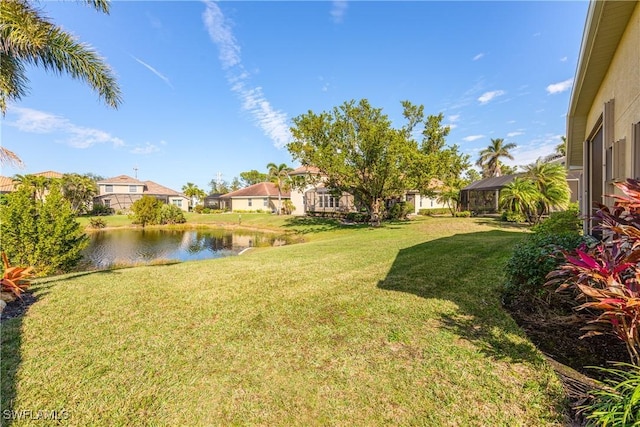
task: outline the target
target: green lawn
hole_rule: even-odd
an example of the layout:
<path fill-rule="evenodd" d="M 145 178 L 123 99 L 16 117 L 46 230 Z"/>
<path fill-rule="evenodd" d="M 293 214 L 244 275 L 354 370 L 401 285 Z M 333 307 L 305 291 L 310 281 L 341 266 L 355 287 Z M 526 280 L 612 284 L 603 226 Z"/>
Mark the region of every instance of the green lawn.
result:
<path fill-rule="evenodd" d="M 267 426 L 312 425 L 529 426 L 562 425 L 564 401 L 561 385 L 548 365 L 498 303 L 503 263 L 521 234 L 492 222 L 473 219 L 427 218 L 378 228 L 338 226 L 329 221 L 307 222 L 274 217 L 252 225 L 280 226 L 306 235 L 307 243 L 273 248 L 256 249 L 241 256 L 163 266 L 143 267 L 42 279 L 34 287 L 38 300 L 24 317 L 2 323 L 2 410 L 65 410 L 69 417 L 61 424 L 118 426 L 141 425 L 158 426 L 263 425 Z M 29 421 L 19 420 L 12 425 L 29 425 Z"/>

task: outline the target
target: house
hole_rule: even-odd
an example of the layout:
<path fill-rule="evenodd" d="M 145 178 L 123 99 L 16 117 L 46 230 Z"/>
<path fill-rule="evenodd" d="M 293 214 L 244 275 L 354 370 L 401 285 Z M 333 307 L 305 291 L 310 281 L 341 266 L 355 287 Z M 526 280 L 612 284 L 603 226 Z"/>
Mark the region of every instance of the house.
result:
<path fill-rule="evenodd" d="M 0 194 L 5 194 L 13 192 L 15 189 L 15 183 L 13 178 L 2 176 L 0 176 Z"/>
<path fill-rule="evenodd" d="M 94 197 L 94 204 L 100 204 L 118 211 L 128 211 L 133 203 L 138 200 L 144 195 L 149 195 L 155 197 L 165 203 L 177 206 L 184 211 L 188 211 L 189 199 L 183 194 L 169 188 L 163 186 L 152 181 L 140 181 L 126 175 L 122 175 L 108 179 L 98 181 L 98 196 Z"/>
<path fill-rule="evenodd" d="M 330 213 L 355 211 L 354 198 L 351 194 L 344 192 L 339 196 L 326 187 L 321 176 L 319 169 L 313 166 L 301 166 L 288 173 L 294 181 L 298 179 L 303 180 L 306 184 L 302 188 L 295 186 L 291 190 L 290 195 L 292 204 L 295 208 L 292 214 L 297 216 L 317 214 L 318 213 Z"/>
<path fill-rule="evenodd" d="M 590 1 L 567 118 L 567 168 L 571 171 L 581 171 L 581 212 L 587 219 L 592 215 L 595 203 L 612 204 L 607 195 L 619 193 L 613 183 L 640 177 L 640 7 L 636 1 L 607 1 Z M 591 233 L 594 224 L 590 218 L 584 224 L 585 233 Z"/>
<path fill-rule="evenodd" d="M 231 211 L 260 211 L 277 212 L 279 207 L 279 194 L 277 186 L 270 182 L 262 182 L 228 193 L 219 198 L 225 201 L 228 207 Z M 282 191 L 280 197 L 283 204 L 286 200 L 290 200 L 290 191 Z"/>

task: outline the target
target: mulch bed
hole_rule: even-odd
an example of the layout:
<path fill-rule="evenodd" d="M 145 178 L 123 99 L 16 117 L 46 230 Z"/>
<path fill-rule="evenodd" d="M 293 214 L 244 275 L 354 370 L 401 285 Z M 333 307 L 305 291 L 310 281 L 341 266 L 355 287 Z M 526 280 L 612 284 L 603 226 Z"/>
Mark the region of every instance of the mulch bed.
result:
<path fill-rule="evenodd" d="M 503 302 L 504 306 L 531 340 L 546 357 L 562 381 L 570 406 L 569 414 L 571 426 L 583 426 L 587 423 L 576 408 L 587 403 L 592 399 L 590 391 L 600 387 L 598 381 L 603 379 L 601 371 L 591 368 L 596 366 L 605 367 L 610 366 L 610 362 L 621 362 L 630 363 L 630 358 L 624 343 L 614 335 L 602 335 L 580 339 L 584 332 L 579 329 L 585 325 L 585 320 L 558 299 L 547 301 L 520 295 Z"/>
<path fill-rule="evenodd" d="M 36 302 L 36 297 L 32 293 L 28 292 L 24 292 L 21 297 L 12 302 L 8 303 L 4 310 L 2 312 L 0 316 L 0 321 L 2 321 L 20 316 L 25 313 L 32 304 Z"/>

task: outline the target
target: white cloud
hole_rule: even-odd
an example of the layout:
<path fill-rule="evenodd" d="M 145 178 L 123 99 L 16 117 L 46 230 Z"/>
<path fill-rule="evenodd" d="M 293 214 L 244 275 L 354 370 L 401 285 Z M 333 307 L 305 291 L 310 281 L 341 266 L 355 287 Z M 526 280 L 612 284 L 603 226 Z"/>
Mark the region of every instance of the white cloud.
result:
<path fill-rule="evenodd" d="M 120 147 L 125 145 L 123 140 L 114 136 L 103 130 L 75 125 L 66 118 L 45 112 L 27 108 L 10 106 L 8 113 L 9 119 L 6 124 L 18 128 L 21 132 L 47 134 L 60 134 L 63 142 L 73 147 L 80 148 L 87 148 L 99 143 L 112 143 L 114 147 Z M 15 121 L 10 120 L 15 116 Z"/>
<path fill-rule="evenodd" d="M 566 56 L 563 57 L 559 60 L 562 62 L 566 62 L 568 59 L 568 57 Z"/>
<path fill-rule="evenodd" d="M 332 3 L 332 7 L 330 12 L 333 22 L 337 24 L 342 23 L 348 7 L 347 0 L 333 0 Z"/>
<path fill-rule="evenodd" d="M 153 67 L 143 61 L 132 55 L 131 56 L 132 58 L 139 63 L 145 67 L 162 80 L 169 86 L 173 89 L 173 87 L 169 79 Z"/>
<path fill-rule="evenodd" d="M 512 152 L 514 160 L 505 159 L 505 163 L 511 166 L 524 166 L 533 163 L 538 159 L 549 155 L 555 152 L 555 148 L 561 140 L 559 135 L 547 134 L 532 140 L 525 144 L 519 144 Z"/>
<path fill-rule="evenodd" d="M 129 151 L 131 152 L 129 153 L 143 155 L 154 153 L 160 151 L 160 148 L 156 145 L 146 142 L 144 146 L 140 146 L 136 147 Z M 159 142 L 164 145 L 167 144 L 163 141 Z"/>
<path fill-rule="evenodd" d="M 452 130 L 458 127 L 458 125 L 453 123 L 450 123 L 444 126 L 447 126 Z"/>
<path fill-rule="evenodd" d="M 471 142 L 476 140 L 484 138 L 484 135 L 469 135 L 471 136 L 464 137 L 463 140 L 467 142 Z"/>
<path fill-rule="evenodd" d="M 280 148 L 285 146 L 291 139 L 286 114 L 273 108 L 265 96 L 261 87 L 249 87 L 250 73 L 246 71 L 241 61 L 240 48 L 231 30 L 231 26 L 216 3 L 207 0 L 205 10 L 203 14 L 203 19 L 211 39 L 218 47 L 220 60 L 224 69 L 229 70 L 227 80 L 232 91 L 237 95 L 241 102 L 242 108 L 250 114 L 261 129 L 273 142 L 276 147 Z"/>
<path fill-rule="evenodd" d="M 551 84 L 547 86 L 546 91 L 550 94 L 555 94 L 564 92 L 571 88 L 573 83 L 573 78 L 557 83 Z"/>
<path fill-rule="evenodd" d="M 448 120 L 453 123 L 453 122 L 457 122 L 460 118 L 460 114 L 456 114 L 454 115 L 450 115 L 448 116 Z"/>
<path fill-rule="evenodd" d="M 518 131 L 514 131 L 516 132 L 511 132 L 507 133 L 507 137 L 512 137 L 519 136 L 524 134 L 524 132 Z"/>
<path fill-rule="evenodd" d="M 484 57 L 486 55 L 483 53 L 478 53 L 480 54 L 475 55 L 472 60 L 475 61 L 476 61 Z"/>
<path fill-rule="evenodd" d="M 478 99 L 478 100 L 481 104 L 485 104 L 489 102 L 497 97 L 504 95 L 506 92 L 502 90 L 498 90 L 494 91 L 491 91 L 483 93 Z"/>

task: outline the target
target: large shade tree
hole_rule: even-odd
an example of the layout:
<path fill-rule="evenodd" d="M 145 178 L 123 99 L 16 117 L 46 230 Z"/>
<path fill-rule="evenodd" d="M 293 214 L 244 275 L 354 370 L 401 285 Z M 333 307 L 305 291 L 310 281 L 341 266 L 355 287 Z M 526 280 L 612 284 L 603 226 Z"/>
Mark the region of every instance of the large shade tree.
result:
<path fill-rule="evenodd" d="M 480 151 L 480 155 L 476 164 L 478 166 L 482 169 L 483 178 L 501 176 L 502 174 L 502 164 L 501 159 L 505 158 L 513 160 L 513 156 L 510 151 L 518 146 L 514 143 L 504 143 L 504 139 L 499 138 L 495 139 L 491 139 L 491 142 L 488 147 Z"/>
<path fill-rule="evenodd" d="M 305 166 L 314 166 L 318 168 L 325 185 L 338 193 L 345 192 L 352 194 L 357 202 L 367 210 L 373 225 L 379 225 L 385 200 L 394 197 L 400 197 L 407 189 L 433 189 L 434 178 L 448 174 L 458 174 L 466 161 L 457 153 L 457 147 L 446 147 L 444 139 L 449 129 L 441 125 L 442 115 L 424 118 L 423 107 L 414 105 L 407 101 L 403 102 L 406 124 L 400 128 L 394 128 L 388 116 L 382 113 L 382 109 L 372 107 L 365 98 L 357 102 L 353 100 L 320 114 L 310 111 L 293 119 L 294 126 L 290 129 L 294 140 L 287 145 L 290 153 Z M 414 138 L 414 131 L 418 125 L 423 125 L 422 142 L 418 143 Z"/>
<path fill-rule="evenodd" d="M 35 66 L 59 74 L 65 74 L 85 82 L 111 107 L 117 108 L 121 102 L 121 93 L 112 70 L 99 54 L 88 45 L 80 42 L 70 33 L 47 19 L 38 3 L 26 0 L 1 0 L 0 5 L 0 111 L 4 117 L 8 103 L 19 100 L 27 94 L 29 86 L 27 72 L 28 66 Z M 0 146 L 0 163 L 21 163 L 18 155 Z M 84 0 L 84 2 L 101 12 L 109 13 L 109 0 Z"/>
<path fill-rule="evenodd" d="M 290 181 L 289 174 L 293 169 L 289 167 L 284 163 L 277 165 L 274 163 L 268 163 L 267 166 L 268 173 L 267 176 L 270 182 L 272 182 L 276 187 L 278 191 L 278 215 L 282 214 L 282 191 L 288 190 L 290 185 Z"/>

